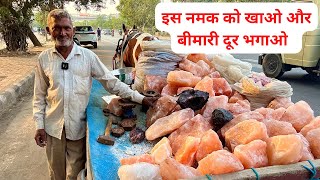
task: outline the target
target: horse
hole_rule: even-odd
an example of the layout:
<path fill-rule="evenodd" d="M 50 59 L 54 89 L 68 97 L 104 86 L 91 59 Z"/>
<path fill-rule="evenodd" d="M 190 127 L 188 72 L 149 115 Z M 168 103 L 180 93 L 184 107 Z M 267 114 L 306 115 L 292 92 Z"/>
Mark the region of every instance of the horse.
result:
<path fill-rule="evenodd" d="M 131 29 L 127 29 L 127 28 L 123 23 L 122 25 L 123 32 L 123 36 L 120 40 L 119 38 L 115 54 L 113 58 L 113 70 L 125 67 L 135 67 L 136 63 L 137 63 L 139 54 L 143 51 L 140 45 L 142 41 L 151 41 L 157 39 L 157 38 L 148 33 L 143 33 L 139 31 L 135 25 Z"/>

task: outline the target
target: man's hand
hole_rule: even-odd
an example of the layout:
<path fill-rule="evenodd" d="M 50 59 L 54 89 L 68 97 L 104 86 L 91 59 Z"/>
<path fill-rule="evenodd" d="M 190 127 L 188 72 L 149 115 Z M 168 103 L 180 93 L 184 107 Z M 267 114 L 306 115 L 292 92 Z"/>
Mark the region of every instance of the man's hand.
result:
<path fill-rule="evenodd" d="M 36 131 L 35 138 L 36 144 L 41 147 L 47 146 L 46 145 L 47 141 L 46 137 L 46 133 L 44 129 L 39 129 Z"/>
<path fill-rule="evenodd" d="M 142 103 L 142 105 L 145 105 L 149 107 L 153 107 L 153 106 L 155 103 L 159 98 L 160 97 L 144 97 Z"/>

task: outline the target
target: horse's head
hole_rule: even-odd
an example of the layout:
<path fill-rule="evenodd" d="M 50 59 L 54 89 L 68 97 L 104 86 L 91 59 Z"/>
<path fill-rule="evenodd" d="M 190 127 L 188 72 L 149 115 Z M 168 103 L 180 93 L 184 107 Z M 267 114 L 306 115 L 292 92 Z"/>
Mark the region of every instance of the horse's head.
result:
<path fill-rule="evenodd" d="M 153 40 L 156 38 L 155 37 L 149 34 L 140 32 L 135 25 L 131 29 L 127 29 L 127 28 L 123 23 L 122 27 L 123 31 L 123 35 L 122 39 L 119 39 L 115 54 L 113 60 L 113 69 L 116 69 L 122 66 L 122 62 L 125 67 L 135 67 L 135 62 L 137 62 L 139 54 L 143 51 L 142 50 L 140 45 L 141 41 L 148 41 Z M 118 61 L 116 59 L 117 57 Z"/>

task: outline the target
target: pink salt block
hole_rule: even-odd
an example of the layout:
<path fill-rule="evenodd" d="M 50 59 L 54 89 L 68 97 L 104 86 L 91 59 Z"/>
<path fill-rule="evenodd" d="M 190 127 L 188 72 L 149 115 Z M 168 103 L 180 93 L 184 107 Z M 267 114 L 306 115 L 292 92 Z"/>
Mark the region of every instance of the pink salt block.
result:
<path fill-rule="evenodd" d="M 262 121 L 266 126 L 269 138 L 270 137 L 277 136 L 277 135 L 281 135 L 296 134 L 297 133 L 293 126 L 290 123 L 282 121 L 279 121 L 271 119 L 267 119 Z"/>
<path fill-rule="evenodd" d="M 234 155 L 240 160 L 243 165 L 245 169 L 253 168 L 257 168 L 266 166 L 268 165 L 267 148 L 267 143 L 261 140 L 255 140 L 245 145 L 238 145 L 234 150 Z"/>
<path fill-rule="evenodd" d="M 301 159 L 302 155 L 303 144 L 301 140 L 298 136 L 294 134 L 289 134 L 291 135 L 281 135 L 270 137 L 267 141 L 267 153 L 268 155 L 269 165 L 284 165 L 296 163 Z"/>
<path fill-rule="evenodd" d="M 194 117 L 194 112 L 192 109 L 188 108 L 187 109 L 183 109 L 179 111 L 173 113 L 167 116 L 163 117 L 159 119 L 147 129 L 145 133 L 147 141 L 148 140 L 155 140 L 155 139 L 166 135 L 171 133 L 180 127 L 189 120 Z"/>
<path fill-rule="evenodd" d="M 320 128 L 316 128 L 318 129 L 313 129 L 308 132 L 306 136 L 306 138 L 308 141 L 309 142 L 311 151 L 313 155 L 316 159 L 319 159 L 320 157 Z"/>
<path fill-rule="evenodd" d="M 246 120 L 237 124 L 226 132 L 225 135 L 226 146 L 233 152 L 234 148 L 239 145 L 242 144 L 246 144 L 254 140 L 259 140 L 257 139 L 264 140 L 264 141 L 268 139 L 268 136 L 266 127 L 263 123 L 256 120 Z"/>
<path fill-rule="evenodd" d="M 160 164 L 160 170 L 161 176 L 163 180 L 168 180 L 187 179 L 194 178 L 202 175 L 201 174 L 199 171 L 192 167 L 184 165 L 172 158 L 167 158 L 166 160 L 161 163 Z"/>
<path fill-rule="evenodd" d="M 180 147 L 177 151 L 175 155 L 175 159 L 180 163 L 185 165 L 190 166 L 194 165 L 195 161 L 195 155 L 199 146 L 200 140 L 200 138 L 195 137 L 191 136 L 187 136 L 187 137 Z"/>
<path fill-rule="evenodd" d="M 219 150 L 213 152 L 198 162 L 198 165 L 197 170 L 200 171 L 202 175 L 211 174 L 215 175 L 219 174 L 223 174 L 240 171 L 244 169 L 244 168 L 240 161 L 236 156 L 229 152 L 225 150 Z"/>
<path fill-rule="evenodd" d="M 209 154 L 213 152 L 213 151 L 222 150 L 223 148 L 222 144 L 216 132 L 211 129 L 208 129 L 203 135 L 200 140 L 200 143 L 198 149 L 196 153 L 196 160 L 199 161 L 205 157 Z"/>
<path fill-rule="evenodd" d="M 280 120 L 283 121 L 285 121 L 291 123 L 295 129 L 299 132 L 303 127 L 311 122 L 314 117 L 314 113 L 309 104 L 304 101 L 300 101 L 292 105 L 286 109 L 285 113 L 283 115 Z"/>
<path fill-rule="evenodd" d="M 213 82 L 212 78 L 208 77 L 204 77 L 201 81 L 198 82 L 194 88 L 196 90 L 204 91 L 205 92 L 209 93 L 209 97 L 215 96 L 215 92 L 213 90 Z"/>
<path fill-rule="evenodd" d="M 212 78 L 213 80 L 213 89 L 216 95 L 217 96 L 222 95 L 231 96 L 232 92 L 232 90 L 229 84 L 226 80 L 227 79 L 221 78 Z"/>
<path fill-rule="evenodd" d="M 195 87 L 195 86 L 201 79 L 201 77 L 194 76 L 192 73 L 185 71 L 171 71 L 168 73 L 167 80 L 168 84 L 173 85 L 171 86 L 182 87 Z"/>

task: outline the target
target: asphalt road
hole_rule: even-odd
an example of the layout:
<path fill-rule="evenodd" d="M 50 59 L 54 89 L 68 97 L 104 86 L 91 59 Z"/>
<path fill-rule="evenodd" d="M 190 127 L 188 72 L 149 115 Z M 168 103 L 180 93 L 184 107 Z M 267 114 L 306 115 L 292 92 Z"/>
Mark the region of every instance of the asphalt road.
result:
<path fill-rule="evenodd" d="M 3 117 L 1 117 L 0 126 L 0 179 L 13 180 L 28 180 L 39 179 L 44 180 L 48 179 L 48 173 L 46 159 L 44 150 L 36 145 L 33 139 L 35 131 L 34 123 L 32 120 L 32 96 L 30 95 L 24 98 Z M 320 114 L 320 81 L 314 80 L 307 75 L 307 73 L 299 69 L 293 69 L 292 71 L 285 73 L 281 80 L 287 81 L 293 88 L 292 102 L 303 100 L 309 103 L 317 116 Z M 112 37 L 103 35 L 101 42 L 98 43 L 98 48 L 94 49 L 88 45 L 87 47 L 95 52 L 106 66 L 111 70 L 112 68 L 112 60 L 119 35 Z M 261 66 L 257 64 L 257 54 L 236 54 L 235 57 L 251 63 L 253 66 L 253 71 L 261 72 Z"/>

